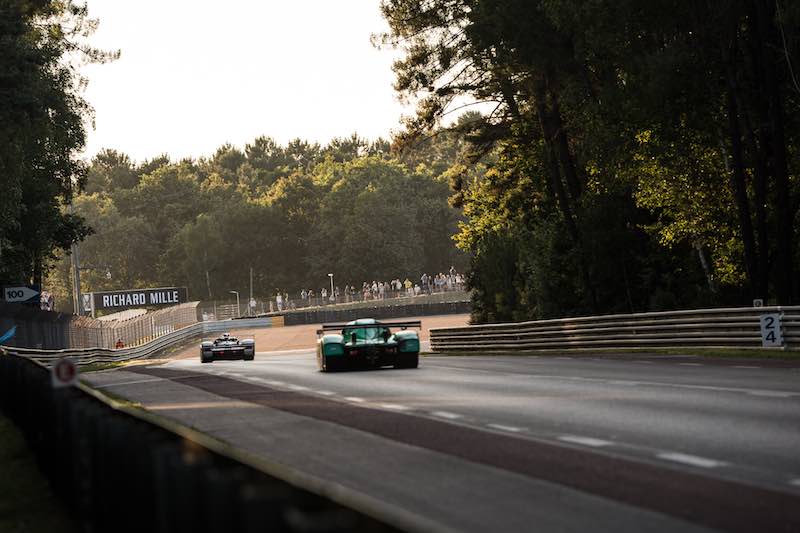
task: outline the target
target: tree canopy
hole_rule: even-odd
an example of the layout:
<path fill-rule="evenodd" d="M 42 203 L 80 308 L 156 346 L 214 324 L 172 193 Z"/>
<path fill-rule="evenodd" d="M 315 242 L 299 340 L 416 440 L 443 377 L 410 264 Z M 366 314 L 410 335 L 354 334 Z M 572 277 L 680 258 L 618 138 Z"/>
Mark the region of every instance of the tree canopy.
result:
<path fill-rule="evenodd" d="M 420 103 L 397 143 L 408 148 L 441 126 L 443 118 L 464 100 L 491 103 L 494 109 L 479 121 L 454 125 L 474 147 L 450 172 L 454 204 L 462 206 L 467 218 L 456 239 L 472 256 L 471 282 L 476 320 L 492 320 L 703 305 L 749 304 L 753 297 L 785 304 L 797 302 L 798 220 L 799 191 L 797 150 L 800 47 L 800 6 L 783 0 L 668 2 L 545 0 L 385 0 L 381 7 L 391 29 L 378 40 L 404 52 L 395 65 L 397 92 Z"/>
<path fill-rule="evenodd" d="M 188 286 L 191 296 L 198 299 L 226 299 L 229 290 L 247 291 L 250 271 L 253 267 L 255 296 L 266 297 L 280 291 L 318 290 L 328 283 L 327 273 L 335 273 L 337 285 L 351 284 L 444 271 L 454 265 L 460 269 L 466 266 L 466 255 L 455 248 L 451 238 L 456 231 L 461 211 L 448 205 L 449 188 L 445 178 L 431 169 L 446 170 L 451 164 L 432 153 L 414 169 L 390 156 L 388 141 L 368 141 L 353 135 L 322 146 L 297 139 L 283 146 L 269 137 L 259 137 L 242 149 L 224 144 L 211 157 L 174 162 L 164 157 L 135 164 L 123 153 L 106 149 L 95 156 L 89 165 L 85 192 L 75 198 L 74 209 L 95 232 L 80 245 L 84 291 L 170 285 Z M 51 287 L 64 303 L 69 298 L 69 268 L 65 257 L 50 277 Z"/>
<path fill-rule="evenodd" d="M 117 55 L 92 48 L 85 39 L 95 30 L 97 21 L 89 18 L 86 6 L 67 1 L 41 1 L 0 0 L 0 181 L 0 284 L 26 282 L 40 283 L 43 275 L 59 250 L 65 250 L 91 232 L 82 219 L 64 208 L 84 185 L 86 168 L 78 156 L 85 143 L 85 124 L 92 114 L 81 94 L 82 79 L 77 70 L 79 64 L 90 62 L 99 63 L 114 59 Z"/>

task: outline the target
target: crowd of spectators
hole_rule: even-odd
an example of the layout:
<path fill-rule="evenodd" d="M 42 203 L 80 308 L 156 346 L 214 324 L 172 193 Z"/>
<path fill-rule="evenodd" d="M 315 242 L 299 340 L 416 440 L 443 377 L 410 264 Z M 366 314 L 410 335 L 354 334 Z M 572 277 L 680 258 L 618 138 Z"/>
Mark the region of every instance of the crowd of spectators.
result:
<path fill-rule="evenodd" d="M 391 298 L 422 295 L 452 291 L 461 291 L 465 289 L 465 280 L 463 274 L 457 272 L 452 266 L 447 272 L 434 275 L 423 273 L 419 278 L 412 281 L 409 277 L 393 279 L 389 281 L 363 281 L 361 286 L 348 284 L 342 289 L 338 286 L 334 286 L 332 292 L 330 287 L 323 287 L 316 290 L 310 288 L 299 291 L 299 299 L 290 299 L 287 293 L 278 290 L 274 300 L 274 310 L 280 311 L 304 307 L 361 301 L 380 300 Z"/>

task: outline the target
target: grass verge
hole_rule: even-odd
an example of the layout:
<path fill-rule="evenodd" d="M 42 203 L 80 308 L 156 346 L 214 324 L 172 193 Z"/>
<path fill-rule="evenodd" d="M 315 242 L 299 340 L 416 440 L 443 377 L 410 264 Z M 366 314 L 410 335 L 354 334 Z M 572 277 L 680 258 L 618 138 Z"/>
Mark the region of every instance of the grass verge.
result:
<path fill-rule="evenodd" d="M 57 533 L 78 532 L 78 527 L 69 516 L 63 504 L 55 498 L 48 483 L 43 476 L 30 452 L 22 435 L 9 419 L 0 414 L 0 531 L 11 533 L 29 533 L 40 532 Z"/>

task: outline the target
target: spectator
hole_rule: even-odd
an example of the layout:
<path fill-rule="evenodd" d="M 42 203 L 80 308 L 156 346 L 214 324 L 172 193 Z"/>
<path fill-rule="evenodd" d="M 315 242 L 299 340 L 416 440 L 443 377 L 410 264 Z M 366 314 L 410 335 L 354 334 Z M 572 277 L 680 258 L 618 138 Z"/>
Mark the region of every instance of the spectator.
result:
<path fill-rule="evenodd" d="M 118 338 L 115 345 L 115 349 L 121 349 L 125 347 L 125 345 L 121 338 Z"/>

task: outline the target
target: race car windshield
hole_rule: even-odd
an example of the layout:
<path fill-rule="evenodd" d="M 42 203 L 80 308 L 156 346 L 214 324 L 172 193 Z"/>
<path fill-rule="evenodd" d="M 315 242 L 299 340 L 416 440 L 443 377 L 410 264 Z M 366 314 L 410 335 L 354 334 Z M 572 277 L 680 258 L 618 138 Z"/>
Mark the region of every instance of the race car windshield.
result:
<path fill-rule="evenodd" d="M 371 327 L 369 328 L 359 328 L 345 329 L 344 336 L 347 340 L 351 338 L 354 333 L 357 341 L 367 341 L 379 339 L 382 339 L 385 331 L 388 332 L 388 328 L 378 327 Z"/>

